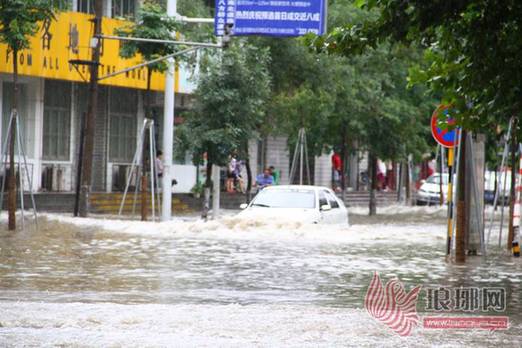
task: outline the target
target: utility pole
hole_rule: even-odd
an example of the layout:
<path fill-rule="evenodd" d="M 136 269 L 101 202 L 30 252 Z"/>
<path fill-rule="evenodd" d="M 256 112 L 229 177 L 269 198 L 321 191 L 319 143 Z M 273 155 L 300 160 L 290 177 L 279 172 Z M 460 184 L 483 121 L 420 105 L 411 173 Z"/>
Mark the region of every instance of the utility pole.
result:
<path fill-rule="evenodd" d="M 163 120 L 163 145 L 164 167 L 162 179 L 162 210 L 161 221 L 167 221 L 171 219 L 172 193 L 172 172 L 173 146 L 174 128 L 175 106 L 175 81 L 174 77 L 175 71 L 175 62 L 174 58 L 169 58 L 167 62 L 168 66 L 168 70 L 165 75 L 164 111 Z M 167 14 L 169 17 L 177 15 L 177 0 L 167 0 Z"/>
<path fill-rule="evenodd" d="M 92 169 L 94 138 L 94 132 L 96 116 L 98 104 L 98 71 L 100 58 L 101 44 L 99 37 L 101 34 L 101 26 L 103 11 L 103 2 L 99 0 L 94 2 L 95 12 L 95 16 L 93 20 L 94 26 L 94 35 L 91 41 L 92 57 L 90 64 L 90 79 L 89 90 L 90 94 L 88 108 L 83 130 L 84 134 L 84 145 L 82 163 L 81 168 L 82 172 L 81 181 L 82 179 L 80 196 L 79 213 L 80 217 L 87 217 L 89 210 L 89 194 L 91 189 Z"/>
<path fill-rule="evenodd" d="M 514 213 L 516 201 L 516 194 L 517 158 L 516 158 L 518 147 L 518 141 L 517 137 L 518 131 L 518 118 L 514 117 L 513 120 L 513 130 L 511 138 L 511 177 L 510 196 L 509 203 L 510 201 L 509 212 L 509 222 L 507 244 L 507 251 L 511 250 L 514 237 Z"/>

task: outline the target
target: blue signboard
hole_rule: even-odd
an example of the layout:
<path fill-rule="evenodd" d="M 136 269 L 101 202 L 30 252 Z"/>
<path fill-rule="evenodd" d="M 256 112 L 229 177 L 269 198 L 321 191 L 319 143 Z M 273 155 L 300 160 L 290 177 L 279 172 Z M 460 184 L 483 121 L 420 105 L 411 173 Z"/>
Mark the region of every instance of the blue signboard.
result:
<path fill-rule="evenodd" d="M 226 25 L 230 29 L 230 35 L 240 36 L 245 35 L 290 36 L 300 36 L 308 33 L 312 33 L 320 35 L 324 33 L 325 21 L 324 23 L 326 10 L 325 5 L 326 0 L 216 0 L 215 33 L 218 36 L 224 36 Z"/>

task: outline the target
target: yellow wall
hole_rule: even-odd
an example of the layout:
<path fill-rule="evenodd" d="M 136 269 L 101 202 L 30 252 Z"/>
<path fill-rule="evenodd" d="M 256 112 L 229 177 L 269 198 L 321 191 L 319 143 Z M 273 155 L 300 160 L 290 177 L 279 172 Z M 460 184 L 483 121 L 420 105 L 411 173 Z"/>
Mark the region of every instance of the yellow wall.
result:
<path fill-rule="evenodd" d="M 79 66 L 82 75 L 75 70 L 73 66 L 67 62 L 71 59 L 91 60 L 91 52 L 89 42 L 93 32 L 93 24 L 89 21 L 93 15 L 73 12 L 65 12 L 58 15 L 56 21 L 52 21 L 48 26 L 40 24 L 40 30 L 31 40 L 31 49 L 19 52 L 19 73 L 23 75 L 82 82 L 89 80 L 89 70 L 87 66 Z M 104 40 L 102 52 L 99 77 L 141 63 L 141 57 L 130 59 L 120 58 L 118 53 L 120 43 L 116 40 Z M 100 81 L 101 84 L 124 87 L 146 89 L 146 71 L 144 67 L 136 70 Z M 7 46 L 0 43 L 0 72 L 7 73 L 12 73 L 12 54 L 7 52 Z M 114 29 L 126 23 L 115 19 L 103 18 L 102 25 L 102 31 L 104 35 L 115 35 Z M 164 74 L 152 73 L 151 88 L 155 90 L 164 90 Z M 179 74 L 176 70 L 176 82 Z"/>

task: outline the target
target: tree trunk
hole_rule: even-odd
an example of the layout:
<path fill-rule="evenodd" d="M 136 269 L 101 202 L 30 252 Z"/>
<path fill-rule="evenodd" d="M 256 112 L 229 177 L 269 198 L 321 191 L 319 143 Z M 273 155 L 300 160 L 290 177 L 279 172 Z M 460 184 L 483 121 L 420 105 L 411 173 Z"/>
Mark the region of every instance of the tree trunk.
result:
<path fill-rule="evenodd" d="M 371 216 L 376 215 L 376 201 L 377 179 L 377 158 L 374 154 L 370 152 L 369 156 L 370 178 L 370 188 L 369 211 L 369 215 Z"/>
<path fill-rule="evenodd" d="M 208 156 L 207 155 L 206 174 L 206 178 L 204 190 L 204 198 L 203 203 L 202 218 L 206 220 L 207 220 L 208 216 L 208 213 L 210 209 L 210 195 L 212 183 L 212 178 L 211 180 L 212 172 L 212 162 Z"/>
<path fill-rule="evenodd" d="M 411 205 L 412 200 L 411 179 L 411 167 L 409 157 L 406 162 L 404 174 L 405 180 L 405 201 L 406 205 Z"/>
<path fill-rule="evenodd" d="M 463 130 L 462 131 L 460 149 L 459 167 L 458 169 L 459 175 L 457 179 L 458 181 L 457 204 L 457 221 L 456 246 L 456 262 L 463 263 L 466 261 L 465 249 L 466 233 L 467 229 L 466 222 L 467 221 L 466 214 L 466 204 L 465 200 L 466 192 L 466 144 L 467 132 Z"/>
<path fill-rule="evenodd" d="M 89 194 L 91 190 L 93 156 L 94 148 L 95 125 L 98 102 L 98 75 L 101 46 L 100 40 L 92 51 L 92 60 L 93 64 L 90 67 L 90 83 L 89 87 L 90 93 L 90 97 L 85 125 L 85 135 L 84 150 L 81 168 L 82 172 L 82 184 L 80 196 L 79 213 L 80 217 L 87 217 L 89 209 Z M 102 1 L 96 1 L 94 5 L 95 9 L 94 30 L 94 36 L 101 35 L 101 30 L 103 10 L 103 6 Z"/>
<path fill-rule="evenodd" d="M 142 161 L 141 200 L 141 221 L 147 221 L 148 217 L 148 190 L 147 169 L 149 161 L 153 161 L 155 159 L 149 158 L 149 147 L 153 145 L 149 141 L 148 133 L 145 131 L 142 152 Z M 150 86 L 151 84 L 151 76 L 152 72 L 150 68 L 147 68 L 147 86 L 145 100 L 145 118 L 150 118 L 151 94 Z M 152 179 L 153 173 L 150 173 Z"/>
<path fill-rule="evenodd" d="M 252 187 L 252 172 L 250 164 L 249 150 L 248 141 L 245 144 L 245 164 L 247 176 L 246 197 L 246 202 L 249 204 L 252 198 L 252 191 L 251 193 Z"/>
<path fill-rule="evenodd" d="M 9 164 L 8 187 L 8 230 L 16 230 L 16 185 L 15 162 L 14 160 L 15 148 L 16 131 L 18 116 L 17 112 L 18 104 L 18 50 L 14 48 L 13 53 L 13 104 L 12 108 L 15 112 L 13 121 L 11 125 L 11 129 L 10 134 L 6 135 L 9 137 Z"/>
<path fill-rule="evenodd" d="M 341 140 L 342 138 L 341 149 L 341 176 L 340 180 L 341 180 L 342 197 L 342 201 L 346 203 L 346 174 L 345 176 L 346 171 L 345 170 L 347 162 L 347 153 L 348 155 L 347 146 L 347 140 L 346 127 L 343 127 L 342 131 L 342 135 Z"/>
<path fill-rule="evenodd" d="M 517 118 L 514 118 L 513 126 L 513 130 L 511 140 L 511 183 L 510 192 L 509 223 L 507 243 L 507 250 L 511 252 L 514 235 L 514 209 L 516 201 L 516 183 L 517 165 L 517 161 L 516 154 L 518 149 L 517 132 Z"/>

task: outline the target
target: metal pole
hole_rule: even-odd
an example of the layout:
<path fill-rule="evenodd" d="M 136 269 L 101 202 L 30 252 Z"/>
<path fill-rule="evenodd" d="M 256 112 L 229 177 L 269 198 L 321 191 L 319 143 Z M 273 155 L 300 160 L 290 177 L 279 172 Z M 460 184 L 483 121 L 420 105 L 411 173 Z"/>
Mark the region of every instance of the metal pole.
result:
<path fill-rule="evenodd" d="M 37 213 L 36 206 L 33 191 L 32 179 L 29 173 L 25 152 L 21 135 L 18 132 L 20 147 L 20 149 L 24 163 L 26 173 L 29 186 L 29 190 L 32 204 L 35 222 L 37 229 L 38 227 Z M 23 127 L 21 120 L 19 128 L 24 129 L 21 127 Z"/>
<path fill-rule="evenodd" d="M 192 46 L 200 48 L 223 48 L 220 44 L 209 43 L 205 43 L 186 41 L 169 40 L 155 39 L 140 38 L 130 37 L 126 37 L 110 35 L 100 35 L 99 38 L 104 39 L 112 40 L 127 41 L 144 42 L 153 43 L 164 43 L 168 44 L 179 45 Z"/>
<path fill-rule="evenodd" d="M 499 193 L 500 189 L 501 176 L 500 174 L 497 178 L 496 188 L 494 200 L 493 207 L 490 217 L 488 233 L 487 238 L 487 244 L 489 244 L 490 237 L 493 225 L 494 215 L 498 202 Z M 509 122 L 508 129 L 506 136 L 504 140 L 505 142 L 503 154 L 501 162 L 501 169 L 504 167 L 508 152 L 508 145 L 509 147 L 508 140 L 509 140 L 512 128 L 513 118 L 511 118 Z"/>
<path fill-rule="evenodd" d="M 141 151 L 142 143 L 142 138 L 143 140 L 146 124 L 146 120 L 145 120 L 141 130 L 140 133 L 137 146 L 136 151 L 131 164 L 131 168 L 129 176 L 127 179 L 127 181 L 124 192 L 118 215 L 122 215 L 123 208 L 126 198 L 134 170 L 138 167 L 139 160 L 139 156 Z M 137 185 L 136 183 L 136 187 L 137 189 Z M 136 196 L 135 199 L 136 201 Z M 134 215 L 134 210 L 133 213 Z"/>
<path fill-rule="evenodd" d="M 177 56 L 194 51 L 195 51 L 201 48 L 202 47 L 192 47 L 187 49 L 171 54 L 154 59 L 153 60 L 138 64 L 130 67 L 101 77 L 96 80 L 98 81 L 119 75 L 127 72 L 133 70 L 146 66 Z"/>
<path fill-rule="evenodd" d="M 157 157 L 157 149 L 156 138 L 155 129 L 153 126 L 152 131 L 153 135 L 152 136 L 154 140 L 153 142 L 153 146 L 152 151 L 153 149 L 154 163 L 154 177 L 155 187 L 156 191 L 155 198 L 157 201 L 158 216 L 161 218 L 162 211 L 161 206 L 160 184 L 157 167 L 156 168 L 155 161 Z"/>
<path fill-rule="evenodd" d="M 24 209 L 23 184 L 23 176 L 21 172 L 21 161 L 20 142 L 21 144 L 20 137 L 20 127 L 21 126 L 17 125 L 16 130 L 16 137 L 15 142 L 19 143 L 18 144 L 17 153 L 18 151 L 18 168 L 19 186 L 20 198 L 21 216 L 21 220 L 22 230 L 26 229 L 25 228 L 25 224 L 24 220 L 25 218 L 24 213 Z M 16 123 L 18 123 L 18 118 L 17 116 Z"/>
<path fill-rule="evenodd" d="M 172 211 L 172 168 L 174 133 L 175 103 L 175 72 L 174 59 L 169 57 L 168 62 L 168 70 L 165 75 L 164 111 L 163 118 L 163 155 L 164 167 L 162 179 L 162 208 L 161 221 L 167 221 L 171 219 Z M 167 0 L 167 16 L 177 16 L 177 0 Z"/>
<path fill-rule="evenodd" d="M 2 183 L 0 195 L 0 203 L 3 208 L 4 198 L 4 194 L 6 179 L 8 174 L 7 171 L 8 150 L 8 146 L 10 138 L 10 131 L 12 124 L 13 118 L 13 111 L 11 111 L 11 113 L 5 140 L 2 149 L 2 163 L 0 164 L 0 168 L 4 169 L 4 174 L 2 178 Z"/>
<path fill-rule="evenodd" d="M 298 154 L 299 144 L 299 136 L 298 134 L 298 139 L 296 143 L 293 156 L 290 173 L 290 179 L 289 177 L 290 183 L 291 184 L 292 184 L 294 179 L 296 168 L 296 163 Z M 300 130 L 299 133 L 300 135 Z"/>
<path fill-rule="evenodd" d="M 212 205 L 213 219 L 215 220 L 219 217 L 220 209 L 220 167 L 216 165 L 213 165 L 212 173 L 213 179 Z"/>
<path fill-rule="evenodd" d="M 153 152 L 153 145 L 154 141 L 153 132 L 154 123 L 152 120 L 149 124 L 149 154 L 150 170 L 151 188 L 151 192 L 152 214 L 152 219 L 155 223 L 156 220 L 155 201 L 155 158 Z"/>
<path fill-rule="evenodd" d="M 507 181 L 507 170 L 505 170 L 504 175 L 504 179 L 502 193 L 502 197 L 501 216 L 500 224 L 499 239 L 499 247 L 501 247 L 501 242 L 503 229 L 504 221 L 504 210 L 506 201 Z"/>
<path fill-rule="evenodd" d="M 307 181 L 310 186 L 312 184 L 311 179 L 311 175 L 309 161 L 308 151 L 307 146 L 306 136 L 306 132 L 303 128 L 303 132 L 304 154 L 306 167 L 307 173 Z M 343 168 L 342 173 L 343 176 L 345 172 Z M 342 160 L 343 162 L 343 167 L 344 165 L 344 159 L 345 161 L 344 157 Z M 345 188 L 343 188 L 343 191 L 345 191 Z M 344 179 L 342 179 L 343 181 L 344 183 Z"/>
<path fill-rule="evenodd" d="M 299 185 L 302 185 L 303 183 L 303 159 L 304 155 L 303 142 L 303 129 L 301 129 L 300 132 L 299 143 L 300 141 L 300 168 Z"/>

